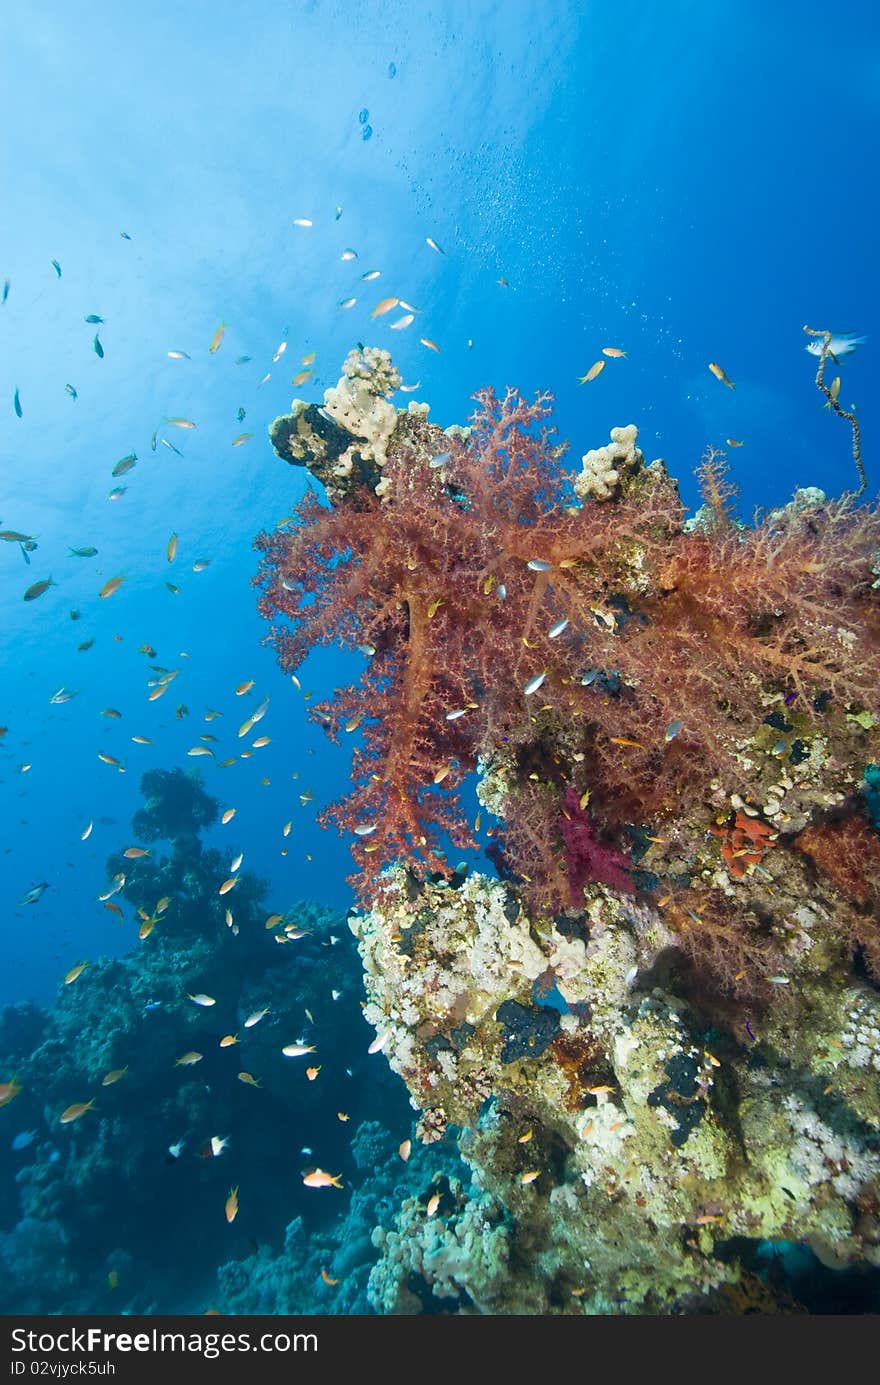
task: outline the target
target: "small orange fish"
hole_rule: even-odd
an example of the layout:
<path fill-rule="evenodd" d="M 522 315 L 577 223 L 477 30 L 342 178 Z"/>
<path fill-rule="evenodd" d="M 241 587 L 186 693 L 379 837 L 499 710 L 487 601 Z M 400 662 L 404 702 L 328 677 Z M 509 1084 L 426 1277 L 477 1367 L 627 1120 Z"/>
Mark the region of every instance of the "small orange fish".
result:
<path fill-rule="evenodd" d="M 620 358 L 626 358 L 627 353 L 619 348 L 607 347 L 602 349 L 602 353 L 606 356 L 615 359 Z"/>
<path fill-rule="evenodd" d="M 250 1073 L 246 1071 L 238 1072 L 238 1079 L 247 1085 L 257 1088 L 261 1087 L 262 1083 Z"/>
<path fill-rule="evenodd" d="M 239 876 L 233 876 L 223 882 L 218 891 L 219 895 L 224 895 L 233 889 L 237 883 Z"/>
<path fill-rule="evenodd" d="M 222 1048 L 226 1048 L 238 1044 L 239 1042 L 238 1036 L 230 1034 L 225 1036 L 220 1040 L 219 1045 Z"/>
<path fill-rule="evenodd" d="M 426 1206 L 426 1217 L 430 1218 L 435 1215 L 440 1205 L 441 1197 L 439 1193 L 434 1193 L 430 1198 Z"/>
<path fill-rule="evenodd" d="M 315 1067 L 311 1067 L 306 1070 L 306 1074 L 309 1081 L 314 1081 L 319 1074 L 321 1067 L 316 1065 Z"/>
<path fill-rule="evenodd" d="M 339 1111 L 341 1112 L 337 1112 L 337 1118 L 342 1122 L 346 1122 L 350 1120 L 350 1117 L 347 1113 Z"/>
<path fill-rule="evenodd" d="M 221 323 L 213 335 L 209 347 L 209 352 L 214 355 L 217 352 L 224 338 L 226 326 L 225 321 Z"/>
<path fill-rule="evenodd" d="M 439 354 L 440 352 L 440 347 L 432 340 L 425 338 L 420 338 L 420 343 L 429 349 Z"/>
<path fill-rule="evenodd" d="M 590 382 L 596 378 L 601 373 L 605 366 L 605 361 L 596 361 L 582 377 L 580 377 L 579 383 L 582 384 Z"/>
<path fill-rule="evenodd" d="M 238 1213 L 239 1208 L 238 1195 L 238 1186 L 234 1186 L 230 1191 L 225 1203 L 225 1214 L 227 1223 L 231 1224 L 235 1219 Z"/>
<path fill-rule="evenodd" d="M 14 1099 L 18 1095 L 22 1089 L 21 1085 L 14 1077 L 11 1081 L 0 1083 L 0 1107 L 4 1106 Z"/>
<path fill-rule="evenodd" d="M 396 297 L 387 297 L 380 301 L 371 313 L 371 317 L 375 318 L 389 312 L 399 304 L 399 299 Z"/>
<path fill-rule="evenodd" d="M 599 1085 L 587 1088 L 587 1092 L 592 1095 L 609 1094 L 615 1089 L 609 1085 Z"/>
<path fill-rule="evenodd" d="M 202 1060 L 203 1056 L 200 1052 L 190 1051 L 175 1060 L 175 1066 L 191 1066 Z"/>
<path fill-rule="evenodd" d="M 83 962 L 73 967 L 64 977 L 64 984 L 67 985 L 71 984 L 82 974 L 89 964 L 88 962 Z"/>
<path fill-rule="evenodd" d="M 710 362 L 708 366 L 711 373 L 721 382 L 733 390 L 736 386 L 728 377 L 722 367 L 716 363 Z"/>
<path fill-rule="evenodd" d="M 105 583 L 99 593 L 99 597 L 104 600 L 116 592 L 125 580 L 123 576 L 118 576 Z"/>
<path fill-rule="evenodd" d="M 67 1107 L 62 1113 L 60 1117 L 60 1123 L 65 1124 L 74 1122 L 81 1118 L 84 1114 L 93 1108 L 95 1103 L 93 1099 L 86 1103 L 75 1103 Z"/>
<path fill-rule="evenodd" d="M 318 1168 L 316 1168 L 302 1177 L 304 1185 L 311 1188 L 327 1188 L 332 1187 L 341 1189 L 344 1185 L 341 1180 L 342 1175 L 332 1175 Z"/>
<path fill-rule="evenodd" d="M 130 859 L 139 859 L 150 856 L 151 851 L 133 846 L 124 850 L 123 857 Z"/>
<path fill-rule="evenodd" d="M 530 1184 L 536 1180 L 540 1175 L 540 1170 L 533 1170 L 522 1174 L 520 1178 L 521 1184 L 526 1185 Z"/>
<path fill-rule="evenodd" d="M 723 1220 L 723 1216 L 719 1215 L 712 1215 L 707 1214 L 696 1217 L 694 1224 L 698 1226 L 702 1226 L 720 1222 Z"/>
<path fill-rule="evenodd" d="M 726 442 L 728 446 L 736 448 L 740 447 L 744 444 L 742 440 L 738 440 L 731 438 L 727 438 Z"/>
<path fill-rule="evenodd" d="M 118 905 L 111 901 L 104 901 L 103 904 L 106 909 L 115 913 L 121 918 L 124 916 L 121 908 Z"/>
<path fill-rule="evenodd" d="M 626 747 L 636 748 L 644 750 L 645 746 L 640 742 L 624 737 L 609 737 L 611 743 L 619 746 Z"/>
<path fill-rule="evenodd" d="M 400 1145 L 398 1149 L 398 1154 L 402 1161 L 407 1162 L 410 1158 L 412 1147 L 412 1143 L 410 1139 L 405 1139 Z"/>
<path fill-rule="evenodd" d="M 251 679 L 241 683 L 236 687 L 235 692 L 236 696 L 240 696 L 245 694 L 253 688 L 254 684 L 254 680 Z"/>
<path fill-rule="evenodd" d="M 336 1286 L 339 1281 L 335 1278 L 331 1278 L 328 1274 L 326 1270 L 322 1269 L 321 1272 L 321 1276 L 324 1282 L 330 1286 Z"/>
<path fill-rule="evenodd" d="M 224 826 L 236 815 L 236 809 L 233 807 L 225 810 L 221 818 L 221 822 Z"/>
<path fill-rule="evenodd" d="M 108 1086 L 113 1085 L 120 1080 L 129 1070 L 127 1065 L 119 1069 L 112 1070 L 105 1074 L 102 1080 L 102 1086 Z"/>

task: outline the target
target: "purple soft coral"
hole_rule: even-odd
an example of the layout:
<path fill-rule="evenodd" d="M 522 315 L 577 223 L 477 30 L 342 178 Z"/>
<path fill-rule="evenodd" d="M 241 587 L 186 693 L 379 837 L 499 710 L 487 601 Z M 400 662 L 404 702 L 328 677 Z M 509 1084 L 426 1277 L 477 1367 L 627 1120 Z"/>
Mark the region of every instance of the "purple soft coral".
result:
<path fill-rule="evenodd" d="M 564 800 L 564 812 L 559 824 L 565 847 L 565 855 L 571 902 L 574 908 L 583 904 L 583 885 L 589 881 L 595 881 L 623 893 L 634 893 L 635 889 L 629 873 L 631 864 L 627 857 L 613 846 L 604 844 L 599 840 L 595 823 L 582 806 L 577 791 L 573 786 L 568 786 Z"/>

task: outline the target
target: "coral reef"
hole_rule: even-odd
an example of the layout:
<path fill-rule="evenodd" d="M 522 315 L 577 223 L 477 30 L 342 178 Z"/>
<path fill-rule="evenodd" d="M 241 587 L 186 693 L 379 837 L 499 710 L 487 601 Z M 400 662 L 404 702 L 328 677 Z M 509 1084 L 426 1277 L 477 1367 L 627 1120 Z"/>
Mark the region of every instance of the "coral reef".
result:
<path fill-rule="evenodd" d="M 258 536 L 260 605 L 283 669 L 294 670 L 319 643 L 359 650 L 368 661 L 361 679 L 312 711 L 332 739 L 357 732 L 350 794 L 322 816 L 352 837 L 359 910 L 353 918 L 377 1046 L 406 1084 L 428 1149 L 456 1132 L 472 1183 L 451 1177 L 439 1198 L 405 1197 L 394 1224 L 375 1234 L 383 1256 L 370 1274 L 369 1299 L 379 1311 L 658 1313 L 745 1311 L 756 1296 L 790 1312 L 793 1297 L 762 1270 L 769 1244 L 777 1276 L 793 1245 L 827 1274 L 859 1272 L 876 1304 L 880 1279 L 880 999 L 880 850 L 876 824 L 880 657 L 878 508 L 808 489 L 751 525 L 740 522 L 723 455 L 710 448 L 698 471 L 704 506 L 690 523 L 662 463 L 644 464 L 631 424 L 571 476 L 547 422 L 550 400 L 484 390 L 467 434 L 437 428 L 412 406 L 383 431 L 377 469 L 330 495 L 329 510 L 308 496 L 291 527 Z M 450 866 L 449 847 L 484 846 L 499 879 Z M 470 824 L 461 790 L 475 772 L 481 811 Z M 320 477 L 322 459 L 300 457 Z"/>
<path fill-rule="evenodd" d="M 328 510 L 312 495 L 302 501 L 295 526 L 258 536 L 260 601 L 282 668 L 294 670 L 314 645 L 335 643 L 364 652 L 369 662 L 359 682 L 312 711 L 333 739 L 346 727 L 358 732 L 350 794 L 323 815 L 352 837 L 359 899 L 367 904 L 388 861 L 404 861 L 417 876 L 450 871 L 444 848 L 475 843 L 458 791 L 470 772 L 483 767 L 483 803 L 504 820 L 492 850 L 499 870 L 526 885 L 531 907 L 554 912 L 571 899 L 571 795 L 586 804 L 596 840 L 628 857 L 633 844 L 648 848 L 639 864 L 663 888 L 730 889 L 732 876 L 716 869 L 707 833 L 742 814 L 769 820 L 779 840 L 845 803 L 858 791 L 864 765 L 878 756 L 880 605 L 870 577 L 880 535 L 878 511 L 845 499 L 805 507 L 798 502 L 747 529 L 732 522 L 730 485 L 718 453 L 707 455 L 700 473 L 710 523 L 686 532 L 677 491 L 661 466 L 642 467 L 634 449 L 614 498 L 571 506 L 561 449 L 544 426 L 550 403 L 485 391 L 466 439 L 451 438 L 421 417 L 402 412 L 385 450 L 381 500 L 367 484 L 353 489 Z M 725 838 L 725 864 L 759 869 Z"/>
<path fill-rule="evenodd" d="M 402 1161 L 395 1139 L 377 1122 L 366 1120 L 358 1127 L 351 1144 L 351 1154 L 362 1182 L 353 1192 L 345 1212 L 333 1221 L 309 1231 L 300 1216 L 287 1225 L 281 1254 L 274 1255 L 266 1245 L 246 1259 L 221 1266 L 214 1304 L 221 1312 L 238 1313 L 365 1315 L 380 1311 L 404 1311 L 381 1303 L 369 1276 L 380 1257 L 385 1233 L 393 1230 L 400 1207 L 416 1203 L 423 1207 L 436 1180 L 446 1185 L 467 1175 L 452 1141 L 428 1151 L 416 1145 L 408 1162 Z M 430 1289 L 426 1286 L 424 1298 L 430 1302 Z"/>
<path fill-rule="evenodd" d="M 414 1311 L 404 1291 L 409 1273 L 428 1278 L 436 1297 L 455 1300 L 455 1311 L 637 1313 L 697 1311 L 697 1303 L 740 1281 L 742 1262 L 724 1252 L 734 1243 L 742 1254 L 764 1242 L 804 1243 L 825 1266 L 880 1266 L 880 999 L 864 984 L 828 986 L 823 930 L 802 905 L 800 955 L 786 1002 L 762 1013 L 746 1010 L 739 1034 L 722 1032 L 669 980 L 669 934 L 658 914 L 598 886 L 589 887 L 585 921 L 532 919 L 504 884 L 473 873 L 457 887 L 438 881 L 413 892 L 399 866 L 384 879 L 380 903 L 351 922 L 363 958 L 368 1001 L 365 1013 L 423 1117 L 419 1133 L 429 1142 L 454 1125 L 475 1186 L 453 1188 L 432 1218 L 413 1199 L 403 1203 L 394 1229 L 377 1237 L 384 1253 L 369 1282 L 375 1303 L 385 1311 Z"/>
<path fill-rule="evenodd" d="M 278 455 L 288 462 L 306 465 L 322 483 L 333 500 L 340 500 L 355 487 L 365 484 L 375 490 L 380 481 L 387 447 L 398 421 L 397 411 L 387 398 L 401 385 L 401 376 L 393 365 L 388 352 L 378 348 L 367 347 L 349 352 L 337 385 L 325 390 L 323 407 L 294 400 L 291 414 L 277 418 L 270 427 L 270 439 Z"/>
<path fill-rule="evenodd" d="M 30 1005 L 9 1007 L 0 1014 L 0 1068 L 16 1075 L 21 1090 L 4 1114 L 6 1133 L 0 1146 L 0 1305 L 7 1313 L 203 1311 L 216 1294 L 216 1267 L 236 1256 L 274 1259 L 285 1222 L 300 1218 L 300 1248 L 338 1219 L 344 1228 L 353 1184 L 365 1178 L 352 1154 L 351 1133 L 378 1110 L 403 1132 L 410 1125 L 400 1084 L 366 1052 L 369 1034 L 361 1016 L 359 963 L 343 920 L 305 901 L 268 918 L 263 883 L 242 871 L 230 908 L 216 887 L 227 871 L 227 858 L 198 840 L 198 831 L 216 819 L 217 806 L 196 776 L 154 770 L 141 780 L 146 806 L 134 816 L 141 839 L 172 846 L 132 860 L 118 853 L 106 862 L 134 947 L 122 959 L 95 959 L 43 1012 Z M 318 1162 L 343 1172 L 346 1188 L 330 1206 L 302 1186 L 302 1171 Z M 296 1038 L 315 1046 L 316 1080 L 280 1052 Z M 239 1212 L 233 1226 L 223 1215 L 230 1185 L 239 1187 Z M 376 1253 L 368 1239 L 374 1222 L 361 1235 L 365 1280 Z M 68 1106 L 93 1101 L 81 1118 L 62 1123 Z M 16 1149 L 15 1132 L 34 1132 L 31 1141 Z M 359 1216 L 370 1219 L 361 1198 Z"/>

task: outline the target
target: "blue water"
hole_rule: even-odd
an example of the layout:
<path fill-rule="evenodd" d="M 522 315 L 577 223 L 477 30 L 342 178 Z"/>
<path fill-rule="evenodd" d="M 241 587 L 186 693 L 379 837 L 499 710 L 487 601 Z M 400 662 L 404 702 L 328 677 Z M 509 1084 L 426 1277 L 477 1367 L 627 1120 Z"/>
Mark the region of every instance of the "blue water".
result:
<path fill-rule="evenodd" d="M 877 190 L 870 174 L 880 115 L 880 33 L 874 5 L 683 0 L 649 6 L 638 0 L 447 0 L 414 8 L 397 0 L 266 0 L 254 6 L 89 3 L 85 8 L 38 1 L 5 14 L 0 59 L 4 177 L 0 273 L 11 285 L 0 315 L 0 525 L 37 538 L 27 566 L 17 543 L 0 543 L 2 875 L 0 1002 L 51 1002 L 71 965 L 136 947 L 135 926 L 102 909 L 106 857 L 128 845 L 144 769 L 197 766 L 221 807 L 235 806 L 234 842 L 267 886 L 273 910 L 307 897 L 343 914 L 350 903 L 348 847 L 314 822 L 318 809 L 345 789 L 348 756 L 307 720 L 308 702 L 276 668 L 251 587 L 254 534 L 278 521 L 304 493 L 304 474 L 275 457 L 265 430 L 295 395 L 318 401 L 356 340 L 387 347 L 441 425 L 467 421 L 472 393 L 485 384 L 552 390 L 572 466 L 616 425 L 637 422 L 646 458 L 662 456 L 694 506 L 693 469 L 707 445 L 744 440 L 732 456 L 743 512 L 784 503 L 798 484 L 839 492 L 854 484 L 848 428 L 821 407 L 802 325 L 867 333 L 868 343 L 842 363 L 841 403 L 859 403 L 871 494 L 876 491 Z M 205 731 L 218 735 L 217 759 L 238 753 L 237 724 L 267 695 L 270 745 L 228 768 L 185 755 Z M 326 651 L 300 671 L 303 691 L 327 696 L 348 667 Z M 421 308 L 416 326 L 394 334 L 370 310 L 389 291 Z M 163 699 L 147 701 L 151 663 L 182 670 Z M 606 345 L 627 351 L 589 385 L 577 383 Z M 313 380 L 297 390 L 290 383 L 306 353 L 318 353 Z M 30 583 L 51 577 L 56 585 L 30 603 L 21 599 Z M 214 826 L 205 841 L 228 854 L 231 829 Z M 33 883 L 51 886 L 34 906 L 16 903 Z M 111 468 L 132 451 L 138 464 L 117 482 Z M 729 391 L 707 371 L 716 360 L 737 386 Z M 121 589 L 101 601 L 101 585 L 121 574 Z M 65 705 L 49 705 L 60 687 L 78 690 Z M 221 321 L 228 325 L 219 351 L 207 349 Z M 99 750 L 121 759 L 125 774 L 97 759 Z M 71 557 L 67 547 L 89 544 L 96 558 Z M 180 535 L 175 562 L 165 559 L 170 533 Z M 164 423 L 171 416 L 195 421 L 193 431 Z"/>

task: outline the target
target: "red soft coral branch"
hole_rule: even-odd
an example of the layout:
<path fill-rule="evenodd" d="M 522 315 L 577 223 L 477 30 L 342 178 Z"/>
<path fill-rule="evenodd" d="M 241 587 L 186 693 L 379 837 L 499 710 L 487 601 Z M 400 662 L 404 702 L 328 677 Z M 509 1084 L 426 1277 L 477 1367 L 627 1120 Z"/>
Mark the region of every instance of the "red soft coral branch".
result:
<path fill-rule="evenodd" d="M 260 604 L 282 667 L 293 671 L 318 643 L 374 652 L 357 687 L 341 690 L 314 713 L 333 735 L 352 720 L 359 723 L 352 792 L 322 816 L 353 836 L 360 895 L 365 899 L 385 862 L 402 859 L 418 872 L 444 869 L 443 839 L 471 843 L 457 788 L 480 758 L 501 765 L 506 851 L 512 869 L 531 882 L 533 902 L 554 908 L 569 854 L 568 890 L 590 878 L 631 890 L 626 858 L 598 840 L 584 814 L 565 819 L 562 807 L 589 787 L 591 808 L 612 834 L 628 823 L 675 820 L 716 793 L 742 787 L 741 747 L 763 721 L 767 693 L 800 693 L 803 717 L 822 717 L 811 701 L 819 691 L 870 708 L 880 684 L 880 593 L 872 588 L 880 531 L 877 509 L 843 500 L 771 517 L 744 531 L 726 522 L 721 504 L 713 531 L 686 533 L 677 489 L 660 467 L 641 471 L 614 500 L 574 506 L 560 447 L 548 427 L 549 395 L 528 402 L 511 389 L 501 399 L 488 389 L 480 394 L 470 437 L 443 439 L 449 461 L 437 469 L 438 430 L 408 417 L 400 444 L 392 440 L 382 472 L 382 500 L 364 485 L 328 510 L 311 495 L 298 506 L 293 526 L 258 536 Z M 850 752 L 841 732 L 822 722 L 830 754 Z"/>

